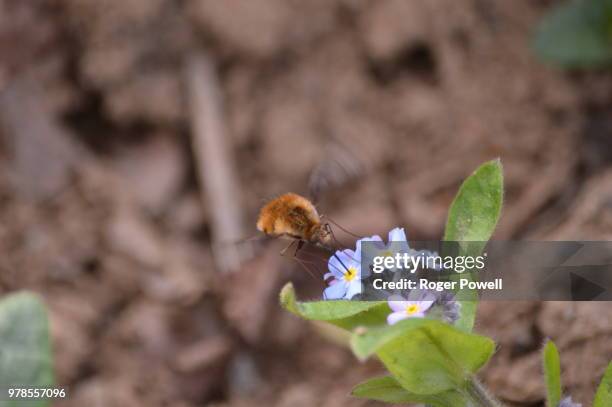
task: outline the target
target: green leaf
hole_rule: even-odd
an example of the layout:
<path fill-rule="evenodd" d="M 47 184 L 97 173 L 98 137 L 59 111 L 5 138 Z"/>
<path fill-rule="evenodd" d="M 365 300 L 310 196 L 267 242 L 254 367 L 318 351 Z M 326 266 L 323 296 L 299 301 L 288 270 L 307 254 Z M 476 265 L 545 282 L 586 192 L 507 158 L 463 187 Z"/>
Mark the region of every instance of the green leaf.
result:
<path fill-rule="evenodd" d="M 464 181 L 452 203 L 446 225 L 444 240 L 448 241 L 469 242 L 487 242 L 491 236 L 497 223 L 501 210 L 503 198 L 503 183 L 502 166 L 500 160 L 492 160 L 482 165 L 469 177 Z"/>
<path fill-rule="evenodd" d="M 503 170 L 500 160 L 492 160 L 482 165 L 469 177 L 462 184 L 450 208 L 445 230 L 444 241 L 457 241 L 460 246 L 460 255 L 478 256 L 482 251 L 486 243 L 492 235 L 501 213 L 503 198 Z M 465 290 L 461 294 L 461 315 L 455 326 L 469 332 L 473 329 L 477 305 L 477 292 L 472 290 Z M 470 274 L 466 273 L 461 278 L 470 278 Z"/>
<path fill-rule="evenodd" d="M 351 338 L 351 348 L 356 356 L 362 361 L 368 358 L 374 354 L 383 346 L 399 337 L 407 334 L 412 331 L 425 326 L 434 322 L 433 320 L 418 318 L 409 318 L 401 321 L 393 325 L 389 325 L 367 328 L 362 328 L 356 331 Z"/>
<path fill-rule="evenodd" d="M 612 406 L 612 362 L 608 366 L 596 393 L 595 398 L 593 403 L 593 407 L 607 407 Z"/>
<path fill-rule="evenodd" d="M 25 292 L 9 295 L 0 301 L 0 387 L 5 388 L 12 385 L 36 387 L 45 387 L 54 385 L 53 364 L 49 339 L 47 313 L 44 305 L 37 295 Z M 50 405 L 47 400 L 27 401 L 3 401 L 2 407 L 16 407 L 25 406 L 42 407 Z"/>
<path fill-rule="evenodd" d="M 375 301 L 354 301 L 344 300 L 324 301 L 298 302 L 295 295 L 295 291 L 292 284 L 288 283 L 282 289 L 280 295 L 280 302 L 283 307 L 294 314 L 306 319 L 312 320 L 325 321 L 345 329 L 351 329 L 357 326 L 367 326 L 384 324 L 390 311 L 387 302 Z"/>
<path fill-rule="evenodd" d="M 566 68 L 579 67 L 595 67 L 610 64 L 612 60 L 612 0 L 580 0 L 566 2 L 551 11 L 541 22 L 536 33 L 533 46 L 538 56 L 544 60 Z"/>
<path fill-rule="evenodd" d="M 459 319 L 455 322 L 455 326 L 459 329 L 466 332 L 472 332 L 475 322 L 479 299 L 478 296 L 478 291 L 465 288 L 456 294 L 460 307 L 460 312 Z M 461 278 L 472 280 L 472 275 L 464 274 Z"/>
<path fill-rule="evenodd" d="M 375 353 L 404 389 L 416 394 L 434 394 L 463 386 L 470 376 L 483 366 L 493 354 L 495 347 L 493 341 L 488 338 L 464 332 L 437 320 L 419 319 L 406 319 L 392 326 L 357 329 L 351 340 L 351 346 L 354 352 L 361 360 Z"/>
<path fill-rule="evenodd" d="M 353 389 L 351 394 L 356 397 L 397 404 L 412 403 L 421 403 L 436 407 L 456 407 L 465 405 L 467 401 L 459 392 L 452 390 L 436 394 L 425 395 L 412 393 L 405 389 L 391 376 L 385 376 L 371 379 L 358 385 Z"/>
<path fill-rule="evenodd" d="M 556 345 L 551 341 L 547 341 L 543 351 L 544 372 L 547 392 L 547 407 L 557 407 L 560 403 L 562 394 L 561 377 L 561 372 L 559 355 Z"/>

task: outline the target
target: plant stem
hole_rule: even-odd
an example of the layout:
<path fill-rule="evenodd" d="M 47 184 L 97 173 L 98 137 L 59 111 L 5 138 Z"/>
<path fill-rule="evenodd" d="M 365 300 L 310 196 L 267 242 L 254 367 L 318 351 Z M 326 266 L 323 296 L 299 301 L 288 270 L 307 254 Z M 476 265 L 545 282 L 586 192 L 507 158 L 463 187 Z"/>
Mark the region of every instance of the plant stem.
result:
<path fill-rule="evenodd" d="M 475 407 L 504 407 L 493 397 L 489 393 L 479 381 L 475 377 L 471 377 L 466 387 L 467 395 L 472 402 Z"/>

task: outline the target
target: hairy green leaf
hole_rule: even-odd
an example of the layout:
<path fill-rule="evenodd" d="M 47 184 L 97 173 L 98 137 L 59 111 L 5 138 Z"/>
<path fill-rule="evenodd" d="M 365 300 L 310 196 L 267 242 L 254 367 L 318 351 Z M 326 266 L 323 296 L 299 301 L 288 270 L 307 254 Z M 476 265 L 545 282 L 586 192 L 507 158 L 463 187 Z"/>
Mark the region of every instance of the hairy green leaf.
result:
<path fill-rule="evenodd" d="M 566 68 L 583 67 L 593 67 L 612 64 L 612 0 L 575 0 L 564 3 L 552 10 L 542 21 L 536 33 L 533 46 L 538 56 L 545 60 Z"/>
<path fill-rule="evenodd" d="M 289 311 L 303 318 L 311 320 L 325 321 L 346 329 L 351 329 L 357 326 L 367 326 L 384 324 L 390 311 L 387 302 L 375 301 L 352 301 L 346 300 L 298 302 L 295 295 L 295 291 L 292 284 L 288 283 L 282 289 L 280 295 L 280 301 L 282 306 Z"/>
<path fill-rule="evenodd" d="M 39 387 L 52 386 L 54 382 L 52 359 L 49 339 L 47 313 L 44 305 L 38 296 L 26 292 L 9 295 L 0 301 L 0 387 L 19 386 Z M 12 400 L 14 401 L 4 401 L 2 405 L 8 407 L 17 407 L 26 405 L 24 401 Z M 45 400 L 28 402 L 27 406 L 38 407 L 48 406 L 49 402 Z"/>
<path fill-rule="evenodd" d="M 497 223 L 501 211 L 503 196 L 503 183 L 502 166 L 500 160 L 493 160 L 482 165 L 469 177 L 463 183 L 450 208 L 444 236 L 444 240 L 466 242 L 472 241 L 477 242 L 485 242 L 489 240 Z"/>
<path fill-rule="evenodd" d="M 503 198 L 503 170 L 500 160 L 492 160 L 482 165 L 469 177 L 463 183 L 454 199 L 449 211 L 444 237 L 444 241 L 455 241 L 459 243 L 461 251 L 460 255 L 478 256 L 482 251 L 486 243 L 492 235 L 501 213 Z M 461 295 L 461 315 L 455 326 L 468 332 L 473 329 L 475 318 L 477 302 L 477 292 L 465 290 Z M 467 273 L 461 278 L 469 278 L 471 274 Z"/>
<path fill-rule="evenodd" d="M 379 349 L 388 343 L 417 329 L 428 325 L 435 322 L 433 320 L 418 318 L 411 318 L 400 321 L 394 325 L 386 325 L 369 328 L 362 328 L 356 331 L 351 338 L 351 347 L 354 353 L 360 360 L 364 360 L 375 354 Z"/>
<path fill-rule="evenodd" d="M 559 354 L 556 345 L 551 341 L 547 341 L 543 351 L 544 372 L 547 392 L 547 407 L 557 407 L 561 400 L 562 393 L 561 376 Z"/>
<path fill-rule="evenodd" d="M 457 407 L 466 405 L 466 400 L 458 391 L 451 390 L 436 394 L 425 395 L 412 393 L 405 389 L 391 376 L 385 376 L 371 379 L 358 385 L 353 389 L 351 394 L 356 397 L 397 404 L 412 403 L 423 403 L 433 407 Z"/>
<path fill-rule="evenodd" d="M 406 319 L 392 326 L 357 329 L 351 340 L 351 346 L 354 352 L 361 360 L 375 353 L 398 381 L 404 389 L 416 394 L 434 394 L 463 386 L 470 376 L 485 364 L 493 354 L 495 347 L 493 341 L 488 338 L 464 332 L 440 321 L 424 319 Z"/>
<path fill-rule="evenodd" d="M 612 406 L 612 363 L 610 363 L 607 368 L 605 372 L 601 382 L 596 393 L 595 398 L 593 403 L 593 407 L 607 407 Z"/>

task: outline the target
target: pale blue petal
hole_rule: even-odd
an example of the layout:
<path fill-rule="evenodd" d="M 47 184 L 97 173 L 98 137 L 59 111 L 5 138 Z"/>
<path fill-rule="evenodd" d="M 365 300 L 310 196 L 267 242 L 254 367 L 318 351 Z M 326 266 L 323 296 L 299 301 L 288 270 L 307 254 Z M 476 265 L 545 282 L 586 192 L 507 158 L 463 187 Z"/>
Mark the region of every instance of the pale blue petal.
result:
<path fill-rule="evenodd" d="M 355 295 L 360 294 L 362 291 L 362 286 L 361 281 L 357 280 L 353 280 L 349 285 L 346 293 L 345 296 L 346 299 L 350 299 Z"/>
<path fill-rule="evenodd" d="M 328 259 L 328 269 L 336 279 L 342 279 L 344 275 L 345 271 L 345 266 L 340 262 L 342 251 L 338 251 Z"/>
<path fill-rule="evenodd" d="M 406 234 L 404 230 L 404 228 L 400 228 L 398 227 L 391 230 L 388 235 L 388 242 L 406 242 L 407 240 Z"/>
<path fill-rule="evenodd" d="M 356 245 L 356 253 L 359 253 L 359 256 L 361 256 L 361 246 L 362 242 L 372 242 L 377 243 L 377 246 L 383 247 L 383 241 L 381 237 L 377 235 L 372 235 L 374 236 L 367 237 L 357 240 Z"/>
<path fill-rule="evenodd" d="M 398 295 L 393 295 L 388 298 L 388 304 L 391 310 L 395 312 L 402 312 L 412 303 L 408 301 L 407 301 L 402 297 Z"/>
<path fill-rule="evenodd" d="M 407 253 L 410 249 L 407 241 L 405 232 L 403 228 L 394 228 L 389 232 L 388 236 L 388 240 L 387 249 L 391 251 L 394 255 L 397 253 Z"/>
<path fill-rule="evenodd" d="M 387 318 L 387 321 L 389 325 L 393 325 L 401 320 L 408 318 L 408 315 L 404 312 L 394 312 L 390 314 L 389 314 Z"/>
<path fill-rule="evenodd" d="M 420 304 L 420 308 L 424 314 L 425 310 L 426 311 L 433 305 L 434 301 L 421 301 Z"/>
<path fill-rule="evenodd" d="M 356 252 L 355 252 L 360 263 L 364 264 L 363 268 L 369 276 L 369 269 L 373 262 L 373 258 L 379 254 L 377 253 L 385 247 L 381 237 L 377 235 L 372 236 L 364 238 L 357 241 L 356 246 Z M 362 247 L 362 242 L 369 243 L 364 247 Z"/>
<path fill-rule="evenodd" d="M 347 285 L 339 281 L 337 281 L 325 289 L 322 297 L 326 300 L 330 300 L 341 299 L 345 296 L 347 289 Z"/>
<path fill-rule="evenodd" d="M 340 256 L 340 257 L 342 261 L 348 268 L 352 267 L 358 269 L 360 265 L 360 259 L 356 252 L 353 251 L 349 249 L 346 249 L 342 251 L 342 256 Z"/>

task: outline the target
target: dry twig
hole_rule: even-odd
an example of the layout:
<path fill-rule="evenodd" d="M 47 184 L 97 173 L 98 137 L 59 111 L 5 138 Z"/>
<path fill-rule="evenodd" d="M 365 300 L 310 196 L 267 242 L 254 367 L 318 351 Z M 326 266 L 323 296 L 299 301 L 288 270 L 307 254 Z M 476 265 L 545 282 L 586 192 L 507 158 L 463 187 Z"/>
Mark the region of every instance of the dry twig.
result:
<path fill-rule="evenodd" d="M 233 165 L 234 161 L 226 141 L 220 90 L 213 62 L 208 56 L 202 53 L 193 54 L 187 61 L 185 72 L 191 123 L 193 148 L 198 170 L 198 176 L 202 190 L 202 199 L 208 202 L 212 224 L 213 253 L 217 267 L 223 271 L 237 270 L 241 257 L 245 252 L 239 251 L 235 243 L 244 237 L 241 205 L 237 178 Z"/>

